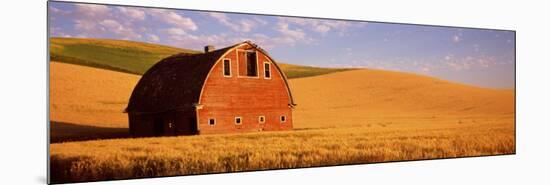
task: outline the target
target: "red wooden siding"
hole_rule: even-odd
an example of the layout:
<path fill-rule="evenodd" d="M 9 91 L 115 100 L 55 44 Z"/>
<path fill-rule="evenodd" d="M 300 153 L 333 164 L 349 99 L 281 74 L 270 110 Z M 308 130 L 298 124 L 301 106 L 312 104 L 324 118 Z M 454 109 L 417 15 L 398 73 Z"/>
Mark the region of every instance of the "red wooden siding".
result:
<path fill-rule="evenodd" d="M 289 105 L 290 99 L 287 87 L 281 74 L 273 64 L 270 65 L 271 69 L 271 79 L 265 79 L 264 74 L 264 62 L 271 62 L 268 57 L 258 50 L 257 57 L 258 77 L 250 77 L 246 76 L 246 55 L 238 51 L 241 49 L 254 49 L 247 44 L 236 49 L 231 50 L 214 65 L 205 83 L 199 103 L 204 106 L 197 111 L 200 134 L 217 133 L 279 130 L 285 130 L 292 129 L 292 114 Z M 227 77 L 223 75 L 223 59 L 228 57 L 231 61 L 231 77 Z M 236 126 L 235 119 L 238 116 L 242 118 L 242 124 Z M 217 119 L 214 126 L 209 125 L 209 118 Z M 259 116 L 265 116 L 265 123 L 259 123 Z M 280 116 L 286 116 L 286 122 L 281 123 Z"/>
<path fill-rule="evenodd" d="M 235 50 L 231 52 L 233 53 L 237 53 L 237 57 L 232 57 L 235 59 L 231 59 L 235 61 L 236 61 L 237 65 L 235 69 L 236 72 L 238 71 L 239 72 L 234 74 L 238 74 L 238 76 L 246 76 L 247 73 L 246 68 L 246 51 L 242 50 Z"/>

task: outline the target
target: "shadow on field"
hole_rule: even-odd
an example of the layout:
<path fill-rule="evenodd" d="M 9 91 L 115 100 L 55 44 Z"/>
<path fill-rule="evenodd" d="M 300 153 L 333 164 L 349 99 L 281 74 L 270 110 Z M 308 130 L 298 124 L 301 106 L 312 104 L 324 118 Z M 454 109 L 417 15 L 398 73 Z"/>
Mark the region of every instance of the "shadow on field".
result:
<path fill-rule="evenodd" d="M 126 138 L 130 137 L 128 128 L 116 128 L 100 127 L 81 125 L 76 124 L 72 123 L 61 122 L 51 121 L 50 128 L 50 143 L 55 143 L 73 141 L 79 141 L 90 140 L 103 139 Z"/>

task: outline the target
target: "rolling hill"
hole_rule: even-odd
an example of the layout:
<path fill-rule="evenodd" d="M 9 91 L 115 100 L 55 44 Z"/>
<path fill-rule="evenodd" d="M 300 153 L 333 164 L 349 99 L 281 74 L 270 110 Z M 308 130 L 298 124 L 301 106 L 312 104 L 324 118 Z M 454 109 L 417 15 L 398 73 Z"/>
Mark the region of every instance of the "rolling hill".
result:
<path fill-rule="evenodd" d="M 194 51 L 159 45 L 144 43 L 129 41 L 101 39 L 67 38 L 50 38 L 50 53 L 51 61 L 56 61 L 94 67 L 135 74 L 142 74 L 150 67 L 161 59 L 176 53 L 198 53 L 198 51 Z"/>
<path fill-rule="evenodd" d="M 52 61 L 75 64 L 105 69 L 122 72 L 141 75 L 155 63 L 168 56 L 178 53 L 201 53 L 201 51 L 196 51 L 188 49 L 184 49 L 161 45 L 131 41 L 104 39 L 68 38 L 50 38 L 50 57 Z M 325 74 L 342 71 L 350 70 L 352 69 L 324 68 L 314 67 L 286 64 L 280 63 L 280 66 L 288 78 L 296 78 L 320 75 Z"/>
<path fill-rule="evenodd" d="M 349 126 L 359 126 L 374 123 L 404 122 L 409 123 L 443 122 L 451 120 L 455 122 L 474 121 L 506 117 L 513 117 L 515 112 L 514 90 L 505 90 L 475 87 L 430 77 L 407 73 L 367 69 L 361 69 L 306 78 L 290 80 L 290 84 L 295 100 L 298 105 L 294 113 L 295 117 L 296 127 L 309 128 Z"/>
<path fill-rule="evenodd" d="M 123 111 L 127 104 L 128 100 L 135 85 L 141 77 L 138 75 L 130 74 L 97 68 L 57 62 L 50 62 L 50 117 L 52 121 L 62 122 L 101 127 L 127 127 L 127 118 Z"/>

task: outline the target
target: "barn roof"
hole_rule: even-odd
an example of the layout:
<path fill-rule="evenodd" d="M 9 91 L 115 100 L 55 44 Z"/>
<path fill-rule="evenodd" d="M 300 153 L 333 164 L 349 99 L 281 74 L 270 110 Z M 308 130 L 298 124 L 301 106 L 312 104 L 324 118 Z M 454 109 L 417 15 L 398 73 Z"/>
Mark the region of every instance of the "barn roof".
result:
<path fill-rule="evenodd" d="M 184 53 L 173 55 L 163 59 L 151 67 L 141 78 L 134 89 L 130 98 L 128 106 L 125 111 L 135 113 L 150 113 L 163 112 L 173 110 L 187 109 L 193 107 L 199 100 L 203 85 L 211 69 L 219 59 L 225 55 L 229 51 L 245 43 L 247 43 L 261 51 L 273 61 L 274 61 L 265 51 L 249 41 L 245 41 L 228 47 L 205 53 L 193 54 L 186 54 Z M 290 96 L 290 104 L 295 105 L 286 80 L 286 76 L 282 74 Z M 275 62 L 276 67 L 282 72 Z"/>

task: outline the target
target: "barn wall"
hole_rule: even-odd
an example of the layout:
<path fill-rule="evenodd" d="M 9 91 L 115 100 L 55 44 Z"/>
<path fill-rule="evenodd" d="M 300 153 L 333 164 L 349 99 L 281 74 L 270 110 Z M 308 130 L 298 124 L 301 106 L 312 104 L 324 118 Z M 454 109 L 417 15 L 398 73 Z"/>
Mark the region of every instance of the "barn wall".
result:
<path fill-rule="evenodd" d="M 196 115 L 194 110 L 190 110 L 174 111 L 161 113 L 149 114 L 129 114 L 129 119 L 130 133 L 135 137 L 167 136 L 184 135 L 189 135 L 196 134 L 197 132 L 195 119 Z M 156 130 L 155 125 L 160 123 L 162 128 L 162 133 L 157 133 Z"/>
<path fill-rule="evenodd" d="M 129 118 L 129 122 L 130 134 L 134 137 L 145 137 L 154 136 L 154 131 L 153 133 L 154 128 L 153 123 L 153 116 L 151 115 L 137 114 L 130 113 L 128 114 Z"/>
<path fill-rule="evenodd" d="M 237 50 L 233 50 L 221 59 L 228 58 L 231 60 L 231 77 L 223 77 L 223 62 L 218 62 L 213 68 L 204 86 L 200 102 L 204 107 L 198 111 L 200 134 L 216 133 L 239 132 L 281 130 L 287 130 L 292 129 L 292 117 L 291 110 L 288 105 L 290 99 L 285 82 L 275 66 L 271 63 L 271 79 L 264 79 L 264 62 L 272 62 L 262 53 L 258 51 L 258 77 L 239 76 L 239 66 L 245 62 L 238 62 L 245 58 L 237 55 Z M 243 121 L 241 125 L 235 125 L 235 119 L 236 115 L 242 117 Z M 258 118 L 261 114 L 266 117 L 265 123 L 259 123 Z M 216 119 L 216 125 L 212 126 L 208 123 L 210 118 Z M 287 120 L 283 123 L 280 122 L 280 115 L 285 115 Z M 251 49 L 248 45 L 238 49 Z"/>
<path fill-rule="evenodd" d="M 190 135 L 197 134 L 196 115 L 194 109 L 188 109 L 190 110 L 179 111 L 175 114 L 174 118 L 175 124 L 176 122 L 176 135 Z"/>

